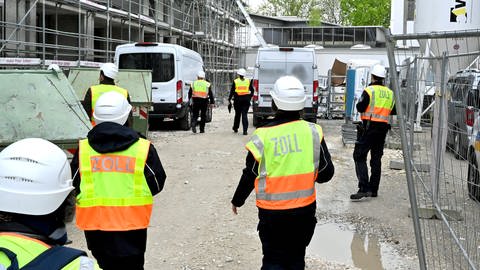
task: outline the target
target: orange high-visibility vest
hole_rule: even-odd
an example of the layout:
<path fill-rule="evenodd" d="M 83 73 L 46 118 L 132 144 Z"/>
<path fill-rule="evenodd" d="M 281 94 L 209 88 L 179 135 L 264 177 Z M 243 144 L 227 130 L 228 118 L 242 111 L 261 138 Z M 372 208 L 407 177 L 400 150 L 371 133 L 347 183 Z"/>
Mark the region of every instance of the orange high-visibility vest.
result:
<path fill-rule="evenodd" d="M 244 80 L 238 78 L 234 80 L 235 86 L 235 91 L 239 96 L 243 95 L 247 95 L 250 94 L 249 90 L 250 80 L 245 78 Z"/>
<path fill-rule="evenodd" d="M 392 110 L 395 103 L 394 100 L 393 91 L 387 87 L 379 85 L 374 85 L 366 88 L 365 90 L 370 97 L 370 101 L 368 106 L 365 112 L 361 113 L 361 120 L 367 120 L 377 122 L 381 122 L 388 123 L 388 118 Z"/>
<path fill-rule="evenodd" d="M 93 86 L 90 87 L 91 91 L 91 122 L 94 127 L 95 123 L 93 115 L 94 111 L 95 105 L 99 97 L 104 93 L 111 91 L 115 91 L 121 94 L 126 98 L 128 98 L 128 92 L 127 90 L 117 86 L 115 85 L 102 84 Z"/>
<path fill-rule="evenodd" d="M 201 98 L 207 98 L 208 94 L 208 88 L 209 88 L 211 84 L 208 82 L 204 80 L 195 80 L 192 86 L 192 97 Z"/>
<path fill-rule="evenodd" d="M 303 120 L 299 120 L 276 126 L 258 128 L 246 146 L 247 150 L 251 153 L 259 164 L 258 175 L 255 181 L 256 200 L 256 204 L 259 208 L 273 210 L 279 210 L 292 209 L 306 206 L 314 202 L 316 198 L 315 182 L 318 172 L 320 157 L 321 142 L 323 138 L 323 131 L 319 125 L 307 122 Z"/>
<path fill-rule="evenodd" d="M 152 209 L 153 198 L 144 175 L 144 169 L 150 145 L 149 141 L 141 138 L 126 150 L 105 154 L 98 153 L 88 144 L 88 139 L 81 140 L 79 146 L 80 192 L 77 196 L 76 211 L 76 224 L 80 229 L 85 230 L 123 231 L 147 228 L 149 223 Z"/>

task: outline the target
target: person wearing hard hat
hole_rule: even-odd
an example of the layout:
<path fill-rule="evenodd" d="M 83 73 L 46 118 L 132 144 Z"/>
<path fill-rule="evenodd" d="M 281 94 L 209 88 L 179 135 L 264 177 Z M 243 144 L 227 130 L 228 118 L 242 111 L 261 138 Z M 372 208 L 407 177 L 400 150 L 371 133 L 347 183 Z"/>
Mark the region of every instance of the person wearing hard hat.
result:
<path fill-rule="evenodd" d="M 246 165 L 231 202 L 233 214 L 237 215 L 237 208 L 243 205 L 251 192 L 255 189 L 259 220 L 257 229 L 262 243 L 263 259 L 262 269 L 305 269 L 305 251 L 313 235 L 316 223 L 316 195 L 315 182 L 320 183 L 328 182 L 334 176 L 334 166 L 324 139 L 322 129 L 319 125 L 302 120 L 301 117 L 306 97 L 302 83 L 294 76 L 283 76 L 276 80 L 274 88 L 270 93 L 273 99 L 272 108 L 275 112 L 275 119 L 262 127 L 256 129 L 252 137 L 246 145 L 248 152 L 246 159 Z"/>
<path fill-rule="evenodd" d="M 73 221 L 75 199 L 70 168 L 67 157 L 64 151 L 54 144 L 46 140 L 38 138 L 26 138 L 13 143 L 0 152 L 0 269 L 65 269 L 69 270 L 78 269 L 100 269 L 93 259 L 88 258 L 85 252 L 80 250 L 64 247 L 68 241 L 65 223 Z"/>
<path fill-rule="evenodd" d="M 99 84 L 97 85 L 93 85 L 88 89 L 82 102 L 83 107 L 87 113 L 88 116 L 91 121 L 92 125 L 96 125 L 93 115 L 96 101 L 98 100 L 99 96 L 106 92 L 113 91 L 120 93 L 126 97 L 128 102 L 130 102 L 130 97 L 127 90 L 115 85 L 115 80 L 118 74 L 118 70 L 117 66 L 113 63 L 105 63 L 100 67 Z"/>
<path fill-rule="evenodd" d="M 242 121 L 243 135 L 248 135 L 248 116 L 247 116 L 250 105 L 250 101 L 253 95 L 254 91 L 253 86 L 249 79 L 245 78 L 246 74 L 246 69 L 240 68 L 237 72 L 238 77 L 233 81 L 228 99 L 229 105 L 231 105 L 232 97 L 234 101 L 233 105 L 235 113 L 233 126 L 232 128 L 235 133 L 237 133 L 240 125 L 240 117 Z"/>
<path fill-rule="evenodd" d="M 80 140 L 78 149 L 71 162 L 74 186 L 77 192 L 76 201 L 76 224 L 78 228 L 84 231 L 88 248 L 96 259 L 102 269 L 143 269 L 147 237 L 147 230 L 150 220 L 154 195 L 158 194 L 164 187 L 166 175 L 156 150 L 151 142 L 140 137 L 138 133 L 126 125 L 128 116 L 132 107 L 123 95 L 114 91 L 110 91 L 101 95 L 98 99 L 95 106 L 94 117 L 97 124 L 89 132 L 86 139 Z"/>
<path fill-rule="evenodd" d="M 384 81 L 386 76 L 386 71 L 384 66 L 378 64 L 372 67 L 371 74 L 371 84 L 365 88 L 356 106 L 357 111 L 361 113 L 361 118 L 362 122 L 357 125 L 357 140 L 354 148 L 353 157 L 355 164 L 355 169 L 358 180 L 358 191 L 350 196 L 351 201 L 358 201 L 370 197 L 377 197 L 381 174 L 381 162 L 386 136 L 390 128 L 389 117 L 391 114 L 395 114 L 394 92 L 384 85 Z M 367 156 L 370 151 L 370 156 L 371 176 L 368 175 Z"/>
<path fill-rule="evenodd" d="M 197 74 L 197 80 L 192 83 L 188 94 L 189 100 L 193 101 L 192 102 L 192 132 L 196 133 L 197 120 L 200 112 L 200 124 L 199 122 L 200 129 L 200 133 L 204 133 L 205 131 L 206 116 L 208 107 L 209 106 L 213 107 L 215 103 L 214 95 L 211 89 L 211 84 L 205 78 L 205 72 L 201 70 Z"/>

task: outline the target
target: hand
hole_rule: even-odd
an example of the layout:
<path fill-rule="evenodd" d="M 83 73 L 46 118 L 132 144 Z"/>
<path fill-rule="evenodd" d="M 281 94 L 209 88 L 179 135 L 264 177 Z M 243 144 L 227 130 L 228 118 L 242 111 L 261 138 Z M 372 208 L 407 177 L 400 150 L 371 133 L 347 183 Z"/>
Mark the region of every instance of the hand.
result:
<path fill-rule="evenodd" d="M 236 206 L 232 204 L 232 212 L 236 215 L 238 215 L 237 208 Z"/>

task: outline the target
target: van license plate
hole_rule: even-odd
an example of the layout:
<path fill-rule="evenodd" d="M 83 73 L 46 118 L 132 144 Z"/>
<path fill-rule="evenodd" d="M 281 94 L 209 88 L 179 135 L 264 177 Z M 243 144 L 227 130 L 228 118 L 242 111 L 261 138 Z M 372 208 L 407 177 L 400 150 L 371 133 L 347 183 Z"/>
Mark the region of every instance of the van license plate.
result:
<path fill-rule="evenodd" d="M 265 102 L 271 102 L 271 98 L 272 99 L 270 95 L 262 95 L 261 98 L 262 96 L 262 101 Z"/>

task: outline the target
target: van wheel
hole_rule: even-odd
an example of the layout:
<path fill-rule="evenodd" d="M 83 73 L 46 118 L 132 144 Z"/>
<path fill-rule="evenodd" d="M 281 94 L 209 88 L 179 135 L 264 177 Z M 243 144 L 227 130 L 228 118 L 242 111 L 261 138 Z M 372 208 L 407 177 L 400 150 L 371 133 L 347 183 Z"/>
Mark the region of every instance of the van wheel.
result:
<path fill-rule="evenodd" d="M 212 120 L 213 111 L 212 107 L 208 106 L 206 114 L 206 123 L 210 123 Z"/>
<path fill-rule="evenodd" d="M 468 194 L 470 198 L 476 201 L 480 201 L 480 186 L 478 167 L 477 162 L 474 154 L 473 153 L 468 166 L 467 182 L 468 188 Z"/>
<path fill-rule="evenodd" d="M 180 129 L 185 130 L 189 130 L 191 127 L 191 122 L 192 118 L 191 114 L 190 109 L 191 108 L 187 107 L 184 117 L 179 119 L 179 125 Z"/>

